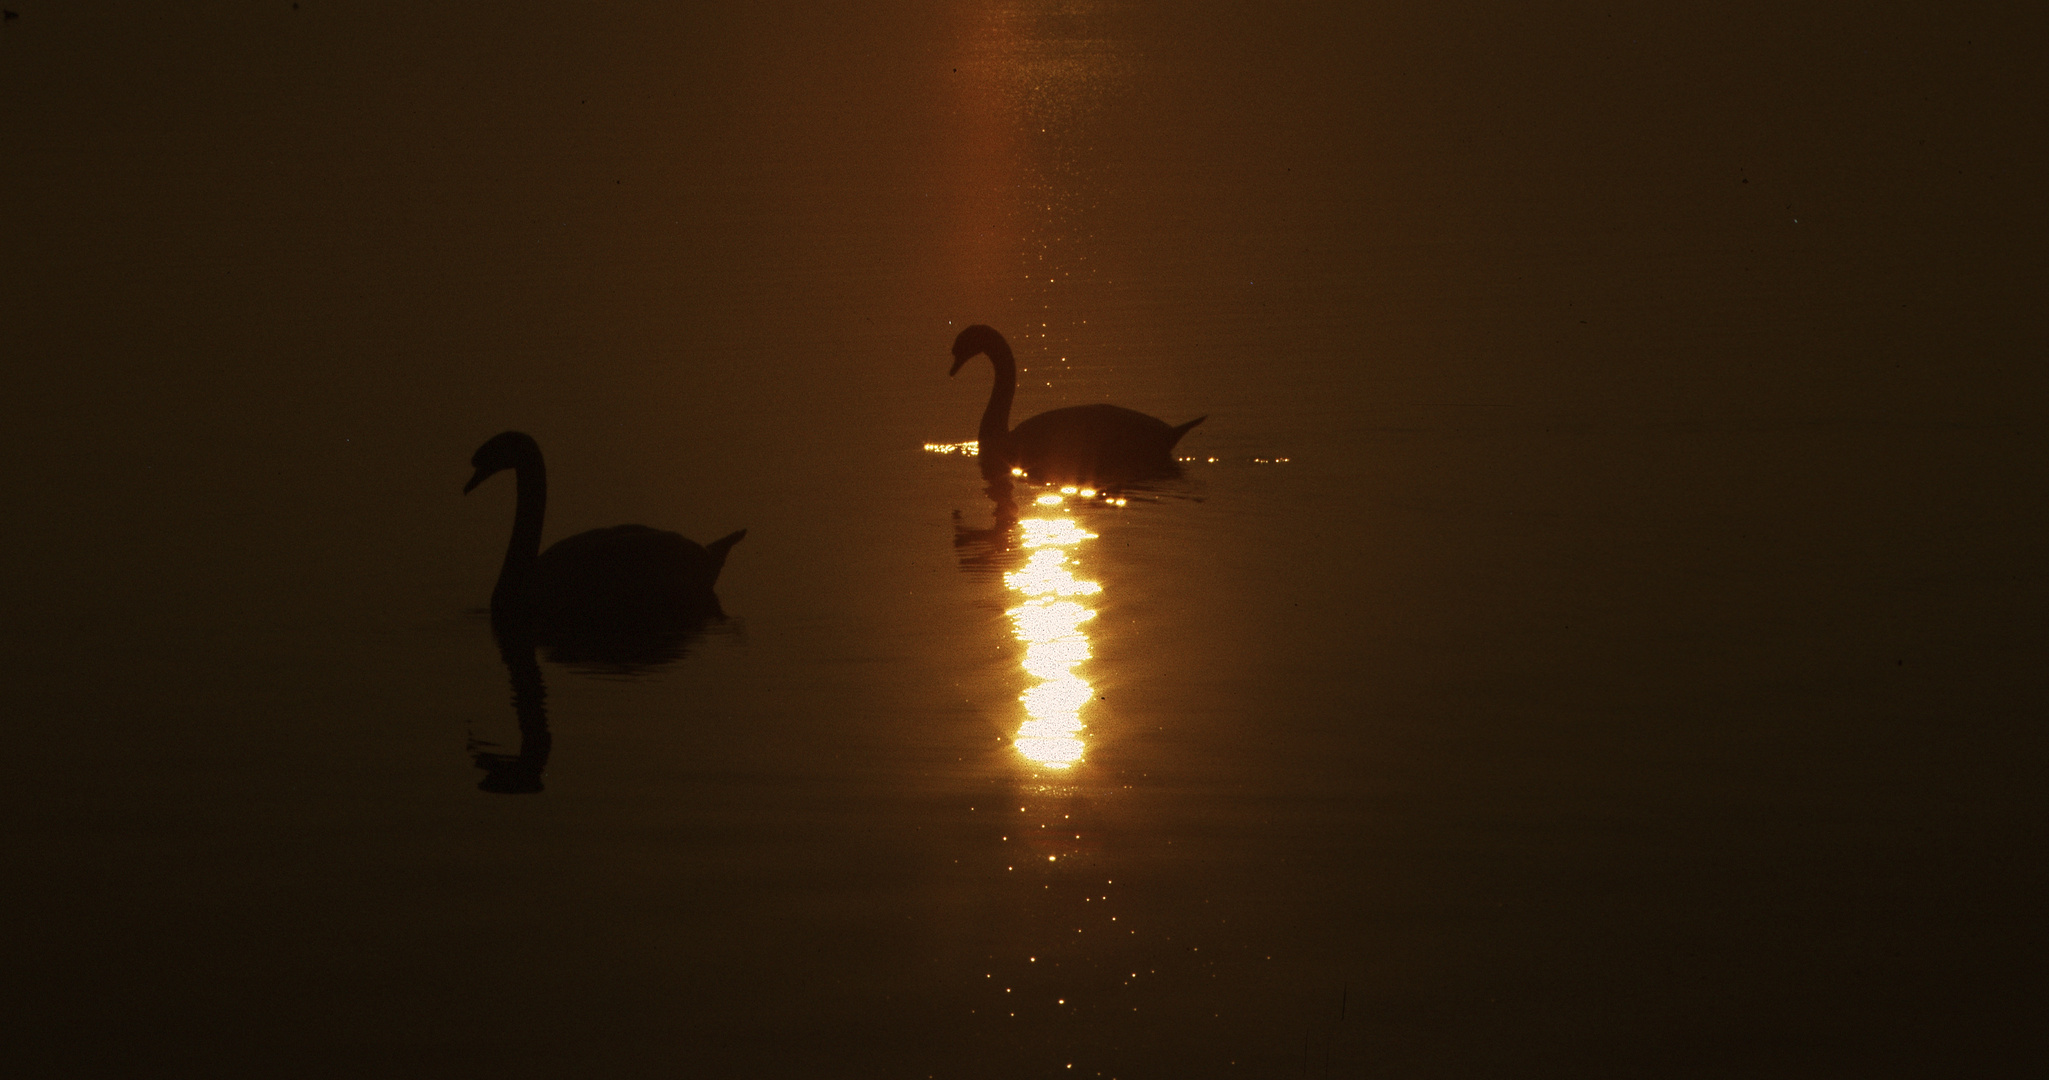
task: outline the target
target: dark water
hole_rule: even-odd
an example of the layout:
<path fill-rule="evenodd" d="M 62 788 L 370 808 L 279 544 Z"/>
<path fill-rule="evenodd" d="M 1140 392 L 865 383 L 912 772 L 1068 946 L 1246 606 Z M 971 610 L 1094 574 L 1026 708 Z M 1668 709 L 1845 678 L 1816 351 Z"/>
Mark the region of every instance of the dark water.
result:
<path fill-rule="evenodd" d="M 7 1057 L 17 1075 L 1414 1076 L 2018 1075 L 2040 1055 L 2043 646 L 2043 96 L 2030 90 L 2040 28 L 2004 12 L 1097 4 L 672 6 L 228 4 L 159 9 L 22 2 L 0 32 L 0 320 L 6 327 Z M 499 650 L 483 610 L 513 511 L 509 480 L 459 495 L 476 444 L 507 427 L 533 432 L 550 456 L 550 537 L 629 520 L 709 539 L 746 526 L 719 585 L 726 612 L 672 662 L 634 667 Z M 947 344 L 971 321 L 1005 330 L 1025 367 L 1017 413 L 1109 400 L 1196 428 L 1183 478 L 1114 506 L 1073 497 L 1006 531 L 972 463 L 921 447 L 973 437 L 988 366 L 946 378 Z M 1072 582 L 1051 637 L 1087 647 L 1032 674 L 1014 572 L 1036 551 L 1065 552 Z M 1079 692 L 1079 743 L 1028 744 L 1026 701 L 1035 686 Z"/>

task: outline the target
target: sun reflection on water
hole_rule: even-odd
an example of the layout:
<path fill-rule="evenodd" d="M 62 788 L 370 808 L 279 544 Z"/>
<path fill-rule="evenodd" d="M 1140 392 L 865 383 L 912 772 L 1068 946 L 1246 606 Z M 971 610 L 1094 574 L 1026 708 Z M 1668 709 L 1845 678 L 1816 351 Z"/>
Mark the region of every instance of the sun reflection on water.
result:
<path fill-rule="evenodd" d="M 1022 668 L 1038 682 L 1020 696 L 1027 716 L 1013 743 L 1022 756 L 1043 767 L 1064 769 L 1080 761 L 1084 753 L 1082 709 L 1095 697 L 1092 686 L 1072 670 L 1091 656 L 1090 643 L 1083 627 L 1096 613 L 1075 598 L 1100 594 L 1101 584 L 1075 577 L 1073 549 L 1096 536 L 1070 517 L 1063 515 L 1020 519 L 1020 545 L 1028 554 L 1023 568 L 1003 574 L 1005 585 L 1025 598 L 1008 612 L 1016 638 L 1026 645 Z M 1039 503 L 1054 507 L 1064 501 L 1060 495 L 1041 496 Z"/>

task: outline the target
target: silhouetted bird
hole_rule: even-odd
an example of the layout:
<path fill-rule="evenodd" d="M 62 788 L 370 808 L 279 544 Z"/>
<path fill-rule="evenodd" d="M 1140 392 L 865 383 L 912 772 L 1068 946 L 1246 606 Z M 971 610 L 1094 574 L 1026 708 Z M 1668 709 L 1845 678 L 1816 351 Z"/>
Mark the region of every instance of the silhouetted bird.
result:
<path fill-rule="evenodd" d="M 952 375 L 975 355 L 988 354 L 995 369 L 995 382 L 979 428 L 979 453 L 985 473 L 1001 473 L 1017 467 L 1034 480 L 1106 484 L 1170 475 L 1177 469 L 1172 452 L 1177 442 L 1206 416 L 1175 426 L 1139 412 L 1107 404 L 1065 407 L 1040 414 L 1009 428 L 1009 415 L 1016 388 L 1016 363 L 1010 348 L 1000 333 L 985 325 L 972 325 L 961 332 L 953 345 Z"/>
<path fill-rule="evenodd" d="M 514 620 L 539 628 L 560 627 L 583 629 L 650 627 L 701 620 L 719 610 L 713 590 L 730 548 L 747 535 L 744 528 L 703 547 L 675 533 L 635 524 L 585 531 L 557 542 L 544 553 L 539 550 L 547 492 L 544 464 L 537 442 L 524 433 L 508 431 L 491 438 L 473 454 L 474 475 L 464 488 L 466 494 L 500 470 L 516 471 L 517 505 L 512 535 L 492 598 L 493 621 Z"/>

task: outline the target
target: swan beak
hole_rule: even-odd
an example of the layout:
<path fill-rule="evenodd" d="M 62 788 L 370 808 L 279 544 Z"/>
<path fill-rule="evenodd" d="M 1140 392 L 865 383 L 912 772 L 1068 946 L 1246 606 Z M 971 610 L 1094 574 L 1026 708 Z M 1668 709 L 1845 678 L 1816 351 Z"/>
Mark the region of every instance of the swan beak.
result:
<path fill-rule="evenodd" d="M 484 468 L 478 468 L 474 475 L 464 486 L 463 493 L 467 494 L 491 476 L 496 471 Z"/>
<path fill-rule="evenodd" d="M 967 361 L 971 357 L 957 357 L 949 370 L 949 376 L 955 375 Z"/>

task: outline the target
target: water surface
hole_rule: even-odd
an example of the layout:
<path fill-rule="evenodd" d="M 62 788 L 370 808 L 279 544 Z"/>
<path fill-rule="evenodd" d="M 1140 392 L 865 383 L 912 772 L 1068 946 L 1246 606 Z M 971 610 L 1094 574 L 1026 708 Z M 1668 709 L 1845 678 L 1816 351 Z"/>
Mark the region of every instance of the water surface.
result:
<path fill-rule="evenodd" d="M 1547 11 L 1066 3 L 777 7 L 339 6 L 29 7 L 0 31 L 0 251 L 9 369 L 8 685 L 11 1049 L 32 1074 L 966 1076 L 1992 1074 L 2029 1054 L 2040 1001 L 2041 688 L 2041 173 L 2024 35 L 1934 13 Z M 549 537 L 632 520 L 706 540 L 745 526 L 719 587 L 726 614 L 664 663 L 500 651 L 484 609 L 512 513 L 508 482 L 459 495 L 475 445 L 509 427 L 534 433 L 550 462 Z M 1111 501 L 1020 489 L 1015 524 L 970 460 L 924 448 L 973 438 L 988 368 L 945 376 L 952 336 L 972 321 L 1003 329 L 1024 366 L 1016 414 L 1107 400 L 1195 428 L 1182 477 Z"/>

